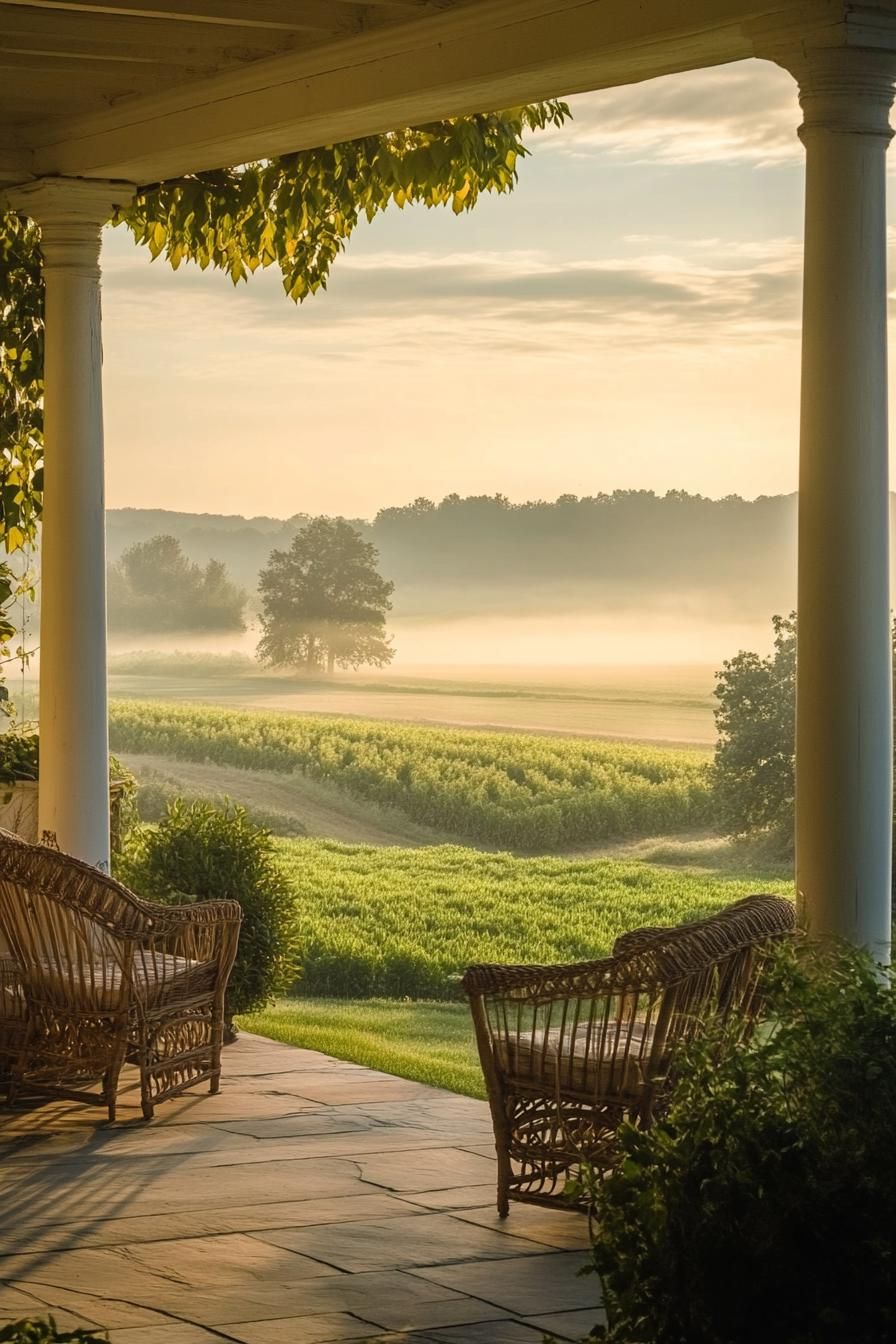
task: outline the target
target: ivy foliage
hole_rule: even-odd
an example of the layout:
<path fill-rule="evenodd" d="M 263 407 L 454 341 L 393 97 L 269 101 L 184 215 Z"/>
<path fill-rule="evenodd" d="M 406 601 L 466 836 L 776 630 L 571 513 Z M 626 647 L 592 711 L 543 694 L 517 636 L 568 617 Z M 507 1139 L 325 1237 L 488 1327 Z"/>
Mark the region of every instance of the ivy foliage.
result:
<path fill-rule="evenodd" d="M 43 481 L 43 295 L 39 230 L 35 224 L 11 212 L 0 218 L 0 539 L 8 553 L 20 550 L 33 538 L 41 509 Z"/>
<path fill-rule="evenodd" d="M 515 187 L 518 161 L 528 153 L 522 140 L 525 132 L 561 125 L 570 114 L 567 105 L 556 100 L 494 113 L 449 119 L 423 126 L 304 151 L 236 168 L 196 174 L 141 190 L 131 207 L 116 217 L 154 257 L 164 256 L 176 270 L 185 260 L 226 271 L 235 284 L 259 269 L 278 265 L 287 295 L 298 302 L 326 286 L 329 270 L 362 217 L 369 221 L 391 205 L 449 206 L 457 214 L 474 208 L 482 192 L 507 193 Z"/>

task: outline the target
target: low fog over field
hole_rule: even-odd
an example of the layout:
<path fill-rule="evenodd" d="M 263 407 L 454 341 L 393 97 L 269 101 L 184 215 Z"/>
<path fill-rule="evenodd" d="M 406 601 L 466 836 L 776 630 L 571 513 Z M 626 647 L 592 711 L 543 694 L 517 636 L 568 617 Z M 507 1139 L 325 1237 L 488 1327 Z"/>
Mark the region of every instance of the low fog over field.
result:
<path fill-rule="evenodd" d="M 711 500 L 679 492 L 619 491 L 609 495 L 514 504 L 502 496 L 422 500 L 380 511 L 373 520 L 348 520 L 376 550 L 378 571 L 395 585 L 385 627 L 396 654 L 390 666 L 339 672 L 331 679 L 263 668 L 254 658 L 260 635 L 259 575 L 275 551 L 286 551 L 310 520 L 300 512 L 287 519 L 124 509 L 108 513 L 112 692 L 117 695 L 184 698 L 276 708 L 455 724 L 699 743 L 712 742 L 714 672 L 744 647 L 765 653 L 771 646 L 771 615 L 791 610 L 795 600 L 795 496 Z M 164 568 L 173 552 L 181 570 Z"/>

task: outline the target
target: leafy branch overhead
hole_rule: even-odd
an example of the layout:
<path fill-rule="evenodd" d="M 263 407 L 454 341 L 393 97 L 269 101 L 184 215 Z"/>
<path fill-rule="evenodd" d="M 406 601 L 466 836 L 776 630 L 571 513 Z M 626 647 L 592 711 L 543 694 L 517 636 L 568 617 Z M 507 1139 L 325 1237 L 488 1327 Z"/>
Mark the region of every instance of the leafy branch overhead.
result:
<path fill-rule="evenodd" d="M 523 141 L 524 132 L 561 125 L 570 113 L 564 102 L 551 101 L 500 112 L 446 120 L 424 126 L 303 151 L 258 163 L 196 175 L 146 188 L 118 218 L 155 257 L 163 255 L 175 269 L 185 260 L 225 270 L 236 284 L 260 268 L 279 266 L 287 294 L 298 302 L 326 285 L 330 268 L 362 217 L 369 221 L 391 205 L 450 206 L 456 214 L 472 209 L 483 192 L 507 193 L 516 185 L 518 160 L 527 154 Z"/>

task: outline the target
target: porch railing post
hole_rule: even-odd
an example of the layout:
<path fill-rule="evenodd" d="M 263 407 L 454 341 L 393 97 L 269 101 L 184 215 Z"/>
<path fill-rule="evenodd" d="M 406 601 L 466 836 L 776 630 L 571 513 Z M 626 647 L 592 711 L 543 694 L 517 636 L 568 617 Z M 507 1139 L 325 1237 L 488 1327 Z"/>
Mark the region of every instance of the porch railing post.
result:
<path fill-rule="evenodd" d="M 45 285 L 45 471 L 41 553 L 39 830 L 53 835 L 60 848 L 107 870 L 110 858 L 106 657 L 106 581 L 99 253 L 102 227 L 118 204 L 126 204 L 134 192 L 130 186 L 87 180 L 43 179 L 16 189 L 9 203 L 35 220 L 41 229 Z"/>
<path fill-rule="evenodd" d="M 799 132 L 806 151 L 805 237 L 800 449 L 796 797 L 797 892 L 803 920 L 812 937 L 836 936 L 872 950 L 882 961 L 890 957 L 893 803 L 893 707 L 889 577 L 889 507 L 887 397 L 887 298 L 885 164 L 896 63 L 893 51 L 845 46 L 805 50 L 779 60 L 797 77 L 804 120 Z"/>

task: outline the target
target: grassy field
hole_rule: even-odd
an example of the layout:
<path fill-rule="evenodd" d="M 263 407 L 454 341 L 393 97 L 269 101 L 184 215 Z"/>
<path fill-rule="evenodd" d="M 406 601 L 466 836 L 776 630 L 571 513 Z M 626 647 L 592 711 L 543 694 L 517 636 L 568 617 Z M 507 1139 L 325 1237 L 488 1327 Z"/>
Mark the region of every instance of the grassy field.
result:
<path fill-rule="evenodd" d="M 331 1056 L 474 1097 L 483 1097 L 484 1088 L 467 1005 L 456 1003 L 412 1002 L 380 999 L 361 1001 L 304 998 L 280 1000 L 265 1011 L 241 1017 L 239 1024 L 247 1030 L 290 1044 L 320 1051 Z"/>
<path fill-rule="evenodd" d="M 526 858 L 453 846 L 411 849 L 352 846 L 317 840 L 278 841 L 282 858 L 295 886 L 302 945 L 302 992 L 313 997 L 447 999 L 457 996 L 457 979 L 467 964 L 481 961 L 550 963 L 587 959 L 608 953 L 620 932 L 644 925 L 671 924 L 706 915 L 750 892 L 765 889 L 789 892 L 792 884 L 782 880 L 664 867 L 637 860 Z"/>
<path fill-rule="evenodd" d="M 337 786 L 352 796 L 397 811 L 411 821 L 467 841 L 540 852 L 586 843 L 691 830 L 710 821 L 712 810 L 707 756 L 695 751 L 540 736 L 430 728 L 371 721 L 230 710 L 162 701 L 116 701 L 111 705 L 110 728 L 112 750 L 289 774 L 297 772 Z"/>
<path fill-rule="evenodd" d="M 116 697 L 214 703 L 234 708 L 338 715 L 455 726 L 636 740 L 660 744 L 712 745 L 715 739 L 713 716 L 713 669 L 706 667 L 645 667 L 477 669 L 447 675 L 435 669 L 337 677 L 332 680 L 311 680 L 259 671 L 256 663 L 239 654 L 214 656 L 142 653 L 116 656 L 110 662 L 111 688 Z"/>

